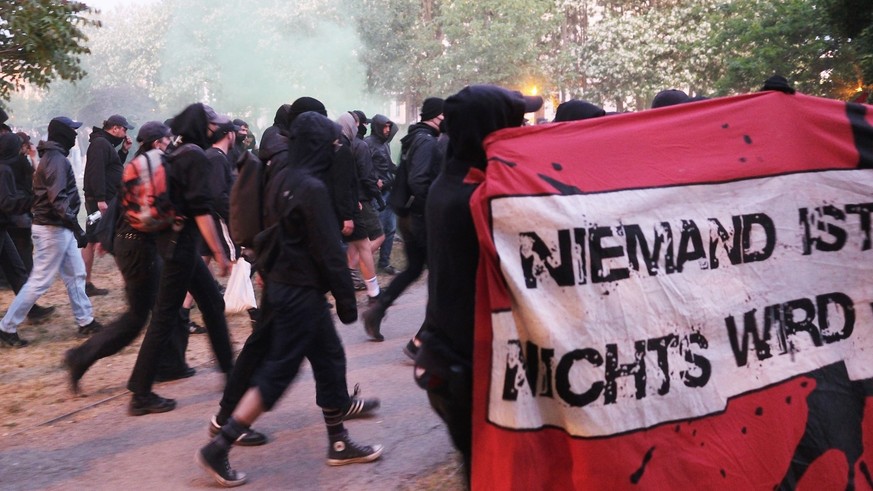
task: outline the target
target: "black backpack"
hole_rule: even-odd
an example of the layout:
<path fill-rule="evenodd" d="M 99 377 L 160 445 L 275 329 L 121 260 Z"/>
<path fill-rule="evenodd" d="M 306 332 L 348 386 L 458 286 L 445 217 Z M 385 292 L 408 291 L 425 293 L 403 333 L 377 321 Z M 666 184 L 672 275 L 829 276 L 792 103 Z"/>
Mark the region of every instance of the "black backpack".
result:
<path fill-rule="evenodd" d="M 230 209 L 229 224 L 231 237 L 236 245 L 247 248 L 252 248 L 255 243 L 255 238 L 263 229 L 263 204 L 267 165 L 251 152 L 246 150 L 239 158 L 236 164 L 239 172 L 237 178 L 232 187 L 230 195 Z"/>
<path fill-rule="evenodd" d="M 409 145 L 407 149 L 401 153 L 400 161 L 398 165 L 393 185 L 389 197 L 388 204 L 397 216 L 407 216 L 412 208 L 415 198 L 409 187 L 409 157 L 418 146 L 422 138 L 415 138 Z"/>

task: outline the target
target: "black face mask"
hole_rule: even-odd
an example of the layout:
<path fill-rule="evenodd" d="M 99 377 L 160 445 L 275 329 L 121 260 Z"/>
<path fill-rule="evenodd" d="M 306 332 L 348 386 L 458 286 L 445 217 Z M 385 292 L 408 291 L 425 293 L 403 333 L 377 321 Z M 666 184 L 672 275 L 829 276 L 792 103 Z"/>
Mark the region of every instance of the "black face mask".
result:
<path fill-rule="evenodd" d="M 243 145 L 247 135 L 241 133 L 237 133 L 236 136 L 235 141 L 236 145 Z"/>
<path fill-rule="evenodd" d="M 48 140 L 56 142 L 67 152 L 75 145 L 77 135 L 76 131 L 65 124 L 55 120 L 49 122 L 48 131 Z"/>
<path fill-rule="evenodd" d="M 112 135 L 112 134 L 107 131 L 104 130 L 105 134 L 105 135 L 108 140 L 113 146 L 117 146 L 121 144 L 124 140 L 124 137 L 120 137 Z"/>

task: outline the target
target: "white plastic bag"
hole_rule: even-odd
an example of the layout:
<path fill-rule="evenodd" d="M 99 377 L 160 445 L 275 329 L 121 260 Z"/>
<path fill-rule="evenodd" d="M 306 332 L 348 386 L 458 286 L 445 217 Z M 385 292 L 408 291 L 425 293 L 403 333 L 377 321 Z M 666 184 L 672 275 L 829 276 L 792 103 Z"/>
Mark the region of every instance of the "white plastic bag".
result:
<path fill-rule="evenodd" d="M 225 312 L 229 314 L 241 313 L 245 312 L 249 309 L 257 307 L 257 305 L 251 278 L 251 265 L 245 260 L 240 258 L 233 266 L 224 294 L 225 308 Z"/>

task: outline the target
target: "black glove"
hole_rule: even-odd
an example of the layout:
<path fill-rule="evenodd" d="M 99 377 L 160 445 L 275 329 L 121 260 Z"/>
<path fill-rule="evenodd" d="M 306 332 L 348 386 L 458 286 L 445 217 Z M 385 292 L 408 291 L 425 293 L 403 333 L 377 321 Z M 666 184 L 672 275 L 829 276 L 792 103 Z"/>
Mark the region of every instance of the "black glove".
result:
<path fill-rule="evenodd" d="M 762 87 L 761 91 L 773 90 L 782 92 L 788 94 L 795 94 L 795 89 L 790 86 L 786 78 L 779 75 L 774 75 L 767 79 Z"/>
<path fill-rule="evenodd" d="M 382 196 L 380 195 L 376 197 L 377 205 L 377 211 L 381 212 L 382 211 L 386 208 L 386 204 Z"/>
<path fill-rule="evenodd" d="M 341 322 L 346 325 L 354 323 L 358 319 L 357 305 L 353 296 L 351 301 L 341 301 L 336 298 L 336 312 Z"/>
<path fill-rule="evenodd" d="M 85 233 L 78 224 L 73 230 L 74 236 L 77 242 L 77 248 L 82 249 L 86 247 L 88 243 L 86 238 Z"/>

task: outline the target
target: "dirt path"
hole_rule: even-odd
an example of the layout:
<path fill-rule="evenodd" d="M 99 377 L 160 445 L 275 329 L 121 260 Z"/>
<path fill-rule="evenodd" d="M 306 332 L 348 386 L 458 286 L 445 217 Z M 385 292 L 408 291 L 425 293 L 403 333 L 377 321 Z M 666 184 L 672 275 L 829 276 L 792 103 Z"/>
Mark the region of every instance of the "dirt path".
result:
<path fill-rule="evenodd" d="M 37 325 L 24 323 L 19 334 L 32 342 L 24 349 L 0 348 L 0 485 L 4 490 L 69 489 L 163 489 L 216 488 L 216 484 L 192 463 L 194 451 L 206 442 L 206 424 L 217 408 L 224 378 L 214 367 L 206 336 L 191 336 L 187 361 L 199 371 L 193 378 L 156 385 L 156 393 L 177 399 L 179 408 L 169 413 L 139 417 L 126 416 L 129 394 L 124 388 L 136 355 L 140 340 L 117 355 L 98 362 L 83 378 L 83 396 L 70 395 L 61 361 L 65 350 L 80 343 L 63 286 L 59 280 L 39 303 L 58 307 L 49 320 Z M 325 465 L 327 442 L 321 414 L 314 402 L 314 385 L 308 365 L 274 411 L 261 418 L 254 427 L 270 435 L 270 444 L 255 448 L 235 448 L 230 455 L 233 465 L 250 476 L 246 489 L 361 489 L 366 490 L 459 489 L 461 472 L 443 424 L 430 409 L 424 392 L 416 387 L 411 377 L 411 364 L 400 350 L 423 319 L 426 285 L 420 279 L 390 312 L 383 326 L 386 342 L 369 343 L 359 322 L 351 326 L 336 325 L 347 350 L 349 388 L 359 382 L 365 396 L 381 397 L 383 406 L 375 417 L 346 423 L 353 438 L 363 443 L 384 443 L 386 451 L 378 463 L 331 468 Z M 110 257 L 102 257 L 95 266 L 94 283 L 112 289 L 112 294 L 94 299 L 96 317 L 106 324 L 124 309 L 120 278 Z M 246 315 L 228 317 L 235 349 L 239 350 L 250 329 Z M 5 308 L 12 300 L 11 290 L 0 291 L 0 306 Z M 192 317 L 200 321 L 196 309 Z"/>

